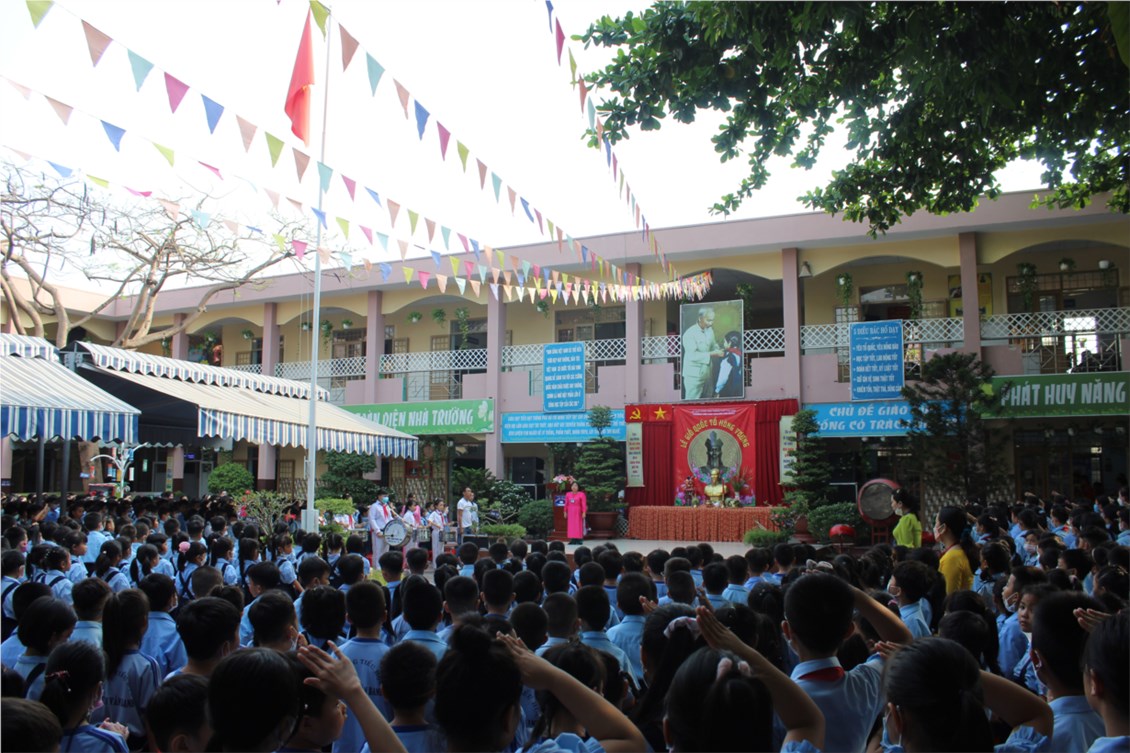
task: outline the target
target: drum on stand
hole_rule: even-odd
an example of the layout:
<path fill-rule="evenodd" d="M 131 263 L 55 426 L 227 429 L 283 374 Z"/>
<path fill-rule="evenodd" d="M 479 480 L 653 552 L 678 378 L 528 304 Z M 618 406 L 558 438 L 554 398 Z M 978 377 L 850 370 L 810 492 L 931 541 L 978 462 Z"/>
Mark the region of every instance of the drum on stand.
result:
<path fill-rule="evenodd" d="M 400 520 L 393 520 L 386 524 L 382 531 L 383 536 L 386 542 L 390 546 L 400 546 L 409 538 L 409 531 L 406 525 Z"/>

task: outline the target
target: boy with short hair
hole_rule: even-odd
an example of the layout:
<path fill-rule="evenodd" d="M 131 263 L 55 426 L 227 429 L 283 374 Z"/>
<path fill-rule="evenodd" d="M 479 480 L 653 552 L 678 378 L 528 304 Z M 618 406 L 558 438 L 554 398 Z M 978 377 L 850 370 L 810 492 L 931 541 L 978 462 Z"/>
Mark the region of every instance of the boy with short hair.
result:
<path fill-rule="evenodd" d="M 655 584 L 657 599 L 662 598 L 667 595 L 667 588 L 665 580 L 665 566 L 671 555 L 666 550 L 660 549 L 655 549 L 648 553 L 646 560 L 647 572 Z"/>
<path fill-rule="evenodd" d="M 697 592 L 694 581 L 690 571 L 677 570 L 670 573 L 667 577 L 668 595 L 659 600 L 659 607 L 669 603 L 680 603 L 692 606 L 697 606 Z"/>
<path fill-rule="evenodd" d="M 655 587 L 650 579 L 641 573 L 625 573 L 617 587 L 617 603 L 624 616 L 619 624 L 607 631 L 608 639 L 622 650 L 629 660 L 632 676 L 636 686 L 640 687 L 643 681 L 643 670 L 640 652 L 643 629 L 646 618 L 642 600 L 651 601 L 655 599 Z"/>
<path fill-rule="evenodd" d="M 751 591 L 756 585 L 762 581 L 765 570 L 768 568 L 770 559 L 769 553 L 767 549 L 760 547 L 754 547 L 746 551 L 745 557 L 749 570 L 749 576 L 743 585 L 744 585 L 747 591 Z"/>
<path fill-rule="evenodd" d="M 447 627 L 437 633 L 441 641 L 447 643 L 451 633 L 468 615 L 478 616 L 478 609 L 480 601 L 480 594 L 478 585 L 473 578 L 462 576 L 453 576 L 444 583 L 443 593 L 444 597 L 443 608 L 445 614 L 450 623 Z"/>
<path fill-rule="evenodd" d="M 205 678 L 193 675 L 183 674 L 169 679 L 159 686 L 148 702 L 144 715 L 149 747 L 154 750 L 170 753 L 184 753 L 206 749 L 211 735 L 206 713 L 208 689 L 208 682 Z"/>
<path fill-rule="evenodd" d="M 182 674 L 209 677 L 222 658 L 240 646 L 240 611 L 228 601 L 215 597 L 202 597 L 190 602 L 181 608 L 177 618 L 177 631 L 183 642 L 188 659 L 184 667 L 173 672 L 174 676 Z"/>
<path fill-rule="evenodd" d="M 744 585 L 748 577 L 748 563 L 744 556 L 738 555 L 732 555 L 725 560 L 728 576 L 728 584 L 722 594 L 723 599 L 731 603 L 746 605 L 748 598 L 748 590 Z"/>
<path fill-rule="evenodd" d="M 459 546 L 458 553 L 458 557 L 461 564 L 461 568 L 459 574 L 466 577 L 474 577 L 474 567 L 475 563 L 479 558 L 479 550 L 478 545 L 472 542 L 465 542 Z"/>
<path fill-rule="evenodd" d="M 577 604 L 573 597 L 565 593 L 555 593 L 548 596 L 545 600 L 543 606 L 547 619 L 546 631 L 548 639 L 534 652 L 539 656 L 543 656 L 546 651 L 555 646 L 567 643 L 575 638 L 580 627 Z"/>
<path fill-rule="evenodd" d="M 403 637 L 403 641 L 414 641 L 424 645 L 435 654 L 437 661 L 441 660 L 447 649 L 447 644 L 438 637 L 436 629 L 442 619 L 443 609 L 443 599 L 438 589 L 418 576 L 411 576 L 403 594 L 404 606 L 403 616 L 410 629 Z"/>
<path fill-rule="evenodd" d="M 483 618 L 506 620 L 515 597 L 514 592 L 514 577 L 508 571 L 495 569 L 487 571 L 483 577 L 481 592 L 481 599 L 485 610 Z"/>
<path fill-rule="evenodd" d="M 625 652 L 610 640 L 603 627 L 607 622 L 611 607 L 605 590 L 598 586 L 584 586 L 576 592 L 577 611 L 581 624 L 580 642 L 592 648 L 607 652 L 616 657 L 623 672 L 631 674 L 632 670 L 631 663 Z"/>
<path fill-rule="evenodd" d="M 889 583 L 888 590 L 896 599 L 899 609 L 900 617 L 914 638 L 930 637 L 931 631 L 923 613 L 922 600 L 930 590 L 932 580 L 930 571 L 925 564 L 917 561 L 903 561 L 895 567 Z"/>
<path fill-rule="evenodd" d="M 102 578 L 89 577 L 76 584 L 72 590 L 72 604 L 78 620 L 70 637 L 72 641 L 84 640 L 95 645 L 101 649 L 103 645 L 102 620 L 103 609 L 112 592 L 110 587 Z"/>
<path fill-rule="evenodd" d="M 184 644 L 177 632 L 176 622 L 169 613 L 178 606 L 174 580 L 165 575 L 154 572 L 139 581 L 138 587 L 148 598 L 150 607 L 148 627 L 142 639 L 140 647 L 141 653 L 152 658 L 157 662 L 161 679 L 184 665 L 187 660 Z"/>
<path fill-rule="evenodd" d="M 728 584 L 729 578 L 729 572 L 723 563 L 710 563 L 703 568 L 703 586 L 707 599 L 714 609 L 719 609 L 727 602 L 723 595 Z"/>
<path fill-rule="evenodd" d="M 245 647 L 252 646 L 254 631 L 249 618 L 249 612 L 250 608 L 262 594 L 269 590 L 278 588 L 281 582 L 281 577 L 278 567 L 272 562 L 258 562 L 248 568 L 246 572 L 247 588 L 252 601 L 245 606 L 239 626 L 240 644 Z"/>
<path fill-rule="evenodd" d="M 346 594 L 339 590 L 326 586 L 318 586 L 305 593 L 308 595 L 305 601 L 302 619 L 300 623 L 308 644 L 326 650 L 326 644 L 331 641 L 338 645 L 345 641 L 343 634 L 346 620 Z"/>
<path fill-rule="evenodd" d="M 300 624 L 302 602 L 306 590 L 319 586 L 330 586 L 331 566 L 319 556 L 307 556 L 302 559 L 297 568 L 297 578 L 302 590 L 301 594 L 294 601 L 294 607 L 296 618 Z"/>
<path fill-rule="evenodd" d="M 342 652 L 353 664 L 363 689 L 386 718 L 391 717 L 391 708 L 383 695 L 380 669 L 381 663 L 390 648 L 382 641 L 381 630 L 387 616 L 384 590 L 375 583 L 368 581 L 356 584 L 345 596 L 348 618 L 357 634 L 340 647 Z M 352 711 L 348 711 L 341 736 L 333 745 L 334 753 L 349 753 L 360 750 L 365 741 L 360 725 Z"/>

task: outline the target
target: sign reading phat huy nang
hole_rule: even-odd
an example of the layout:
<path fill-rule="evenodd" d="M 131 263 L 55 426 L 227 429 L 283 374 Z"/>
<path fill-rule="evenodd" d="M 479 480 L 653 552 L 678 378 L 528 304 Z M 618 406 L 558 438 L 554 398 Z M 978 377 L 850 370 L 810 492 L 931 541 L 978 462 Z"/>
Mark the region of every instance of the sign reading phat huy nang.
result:
<path fill-rule="evenodd" d="M 1130 372 L 1090 372 L 1079 374 L 1061 374 L 999 377 L 993 378 L 993 388 L 999 390 L 1006 382 L 1012 384 L 1002 401 L 1001 417 L 1014 418 L 1076 416 L 1125 416 L 1130 413 Z"/>
<path fill-rule="evenodd" d="M 494 433 L 494 401 L 490 398 L 475 400 L 442 400 L 412 403 L 386 404 L 372 404 L 343 406 L 346 410 L 385 426 L 416 435 Z"/>

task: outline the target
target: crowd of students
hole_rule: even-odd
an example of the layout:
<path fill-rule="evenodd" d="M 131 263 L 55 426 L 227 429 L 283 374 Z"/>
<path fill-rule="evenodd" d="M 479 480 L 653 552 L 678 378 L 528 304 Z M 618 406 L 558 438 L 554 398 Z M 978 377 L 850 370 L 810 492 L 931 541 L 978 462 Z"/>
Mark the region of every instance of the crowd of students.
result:
<path fill-rule="evenodd" d="M 269 533 L 244 520 L 227 500 L 180 501 L 75 499 L 61 515 L 56 504 L 5 500 L 2 527 L 2 750 L 127 751 L 585 751 L 925 751 L 930 750 L 1127 751 L 1130 739 L 1129 510 L 1124 490 L 1119 499 L 1084 503 L 1029 497 L 1015 505 L 944 507 L 929 521 L 938 547 L 878 545 L 857 556 L 790 543 L 723 558 L 707 543 L 641 553 L 604 545 L 577 548 L 569 559 L 561 542 L 495 542 L 485 553 L 469 542 L 452 554 L 392 549 L 370 564 L 359 538 L 297 531 L 284 523 Z M 905 493 L 895 504 L 918 511 Z"/>

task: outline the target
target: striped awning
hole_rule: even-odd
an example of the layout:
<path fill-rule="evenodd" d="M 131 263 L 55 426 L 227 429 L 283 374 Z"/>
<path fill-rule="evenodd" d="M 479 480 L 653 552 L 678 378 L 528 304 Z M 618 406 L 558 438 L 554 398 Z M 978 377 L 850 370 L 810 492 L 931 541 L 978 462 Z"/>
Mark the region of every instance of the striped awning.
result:
<path fill-rule="evenodd" d="M 28 440 L 42 435 L 44 439 L 65 438 L 117 440 L 132 444 L 137 442 L 139 410 L 111 395 L 69 370 L 55 359 L 53 345 L 49 357 L 0 356 L 0 436 L 12 436 L 20 440 Z"/>
<path fill-rule="evenodd" d="M 309 400 L 256 391 L 242 387 L 208 384 L 132 372 L 94 369 L 99 372 L 195 406 L 197 410 L 197 428 L 199 437 L 216 437 L 269 445 L 307 447 Z M 316 449 L 409 458 L 417 458 L 418 439 L 414 436 L 388 428 L 348 412 L 328 402 L 318 401 L 316 411 Z"/>
<path fill-rule="evenodd" d="M 55 346 L 44 338 L 24 335 L 0 333 L 0 356 L 16 355 L 28 358 L 55 358 L 56 350 Z"/>
<path fill-rule="evenodd" d="M 173 378 L 179 380 L 207 385 L 230 386 L 271 394 L 305 398 L 310 395 L 310 385 L 302 382 L 198 363 L 90 343 L 80 342 L 79 346 L 90 355 L 94 364 L 101 368 L 124 372 Z M 328 399 L 329 393 L 323 388 L 319 388 L 319 399 Z"/>

